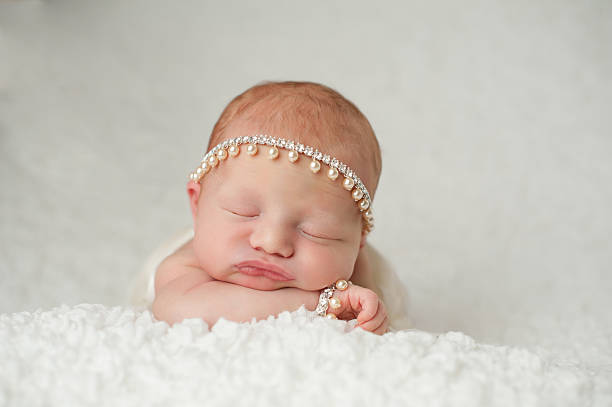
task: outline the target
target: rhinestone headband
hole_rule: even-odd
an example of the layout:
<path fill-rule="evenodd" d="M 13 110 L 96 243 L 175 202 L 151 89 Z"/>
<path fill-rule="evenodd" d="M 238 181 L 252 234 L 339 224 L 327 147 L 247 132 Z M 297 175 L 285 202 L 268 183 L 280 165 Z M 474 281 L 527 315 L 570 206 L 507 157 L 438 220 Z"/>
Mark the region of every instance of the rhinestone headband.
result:
<path fill-rule="evenodd" d="M 364 220 L 363 227 L 366 233 L 372 230 L 374 220 L 371 205 L 371 198 L 365 186 L 352 169 L 334 157 L 323 153 L 312 147 L 294 141 L 262 135 L 236 137 L 224 141 L 214 147 L 203 156 L 200 166 L 190 174 L 190 179 L 198 183 L 205 174 L 229 157 L 236 157 L 240 152 L 240 146 L 245 143 L 247 154 L 253 156 L 257 154 L 259 145 L 267 145 L 266 156 L 270 159 L 277 159 L 279 155 L 279 147 L 289 151 L 288 160 L 292 163 L 296 162 L 301 154 L 309 156 L 312 160 L 308 166 L 313 173 L 318 173 L 321 168 L 321 163 L 327 164 L 328 168 L 326 172 L 328 180 L 334 182 L 341 173 L 344 177 L 342 184 L 343 188 L 351 193 L 352 198 L 356 202 Z"/>

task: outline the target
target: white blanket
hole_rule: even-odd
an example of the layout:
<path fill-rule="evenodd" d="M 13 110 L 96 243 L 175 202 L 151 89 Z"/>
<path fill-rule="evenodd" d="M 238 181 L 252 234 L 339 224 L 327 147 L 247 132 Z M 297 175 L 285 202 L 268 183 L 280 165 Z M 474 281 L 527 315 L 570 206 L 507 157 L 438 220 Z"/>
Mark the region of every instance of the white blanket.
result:
<path fill-rule="evenodd" d="M 352 327 L 351 323 L 327 320 L 303 309 L 263 321 L 240 324 L 222 320 L 211 329 L 202 320 L 190 319 L 171 327 L 154 319 L 149 311 L 136 308 L 84 304 L 73 307 L 63 306 L 51 310 L 0 315 L 0 405 L 47 406 L 81 405 L 120 406 L 258 405 L 359 406 L 608 406 L 612 405 L 612 373 L 609 367 L 595 368 L 556 360 L 552 357 L 518 348 L 480 344 L 464 334 L 453 332 L 437 335 L 415 330 L 392 332 L 381 337 Z"/>

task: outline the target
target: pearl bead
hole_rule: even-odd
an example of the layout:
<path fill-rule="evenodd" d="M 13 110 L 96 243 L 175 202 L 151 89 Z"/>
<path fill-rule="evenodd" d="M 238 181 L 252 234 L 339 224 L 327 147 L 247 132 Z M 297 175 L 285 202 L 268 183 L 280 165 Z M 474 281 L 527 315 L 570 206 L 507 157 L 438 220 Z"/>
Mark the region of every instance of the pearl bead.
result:
<path fill-rule="evenodd" d="M 271 159 L 275 159 L 278 157 L 279 153 L 278 149 L 276 147 L 272 147 L 268 149 L 268 158 Z"/>
<path fill-rule="evenodd" d="M 298 160 L 298 153 L 295 151 L 291 150 L 290 152 L 289 150 L 288 157 L 289 161 L 293 163 Z"/>
<path fill-rule="evenodd" d="M 346 190 L 350 191 L 353 187 L 354 185 L 354 181 L 352 178 L 346 177 L 345 177 L 343 181 L 343 186 Z"/>
<path fill-rule="evenodd" d="M 217 160 L 216 156 L 212 155 L 213 156 L 210 156 L 208 160 L 208 164 L 212 167 L 216 167 L 218 163 L 218 158 Z"/>
<path fill-rule="evenodd" d="M 227 151 L 225 149 L 221 149 L 217 151 L 217 156 L 219 160 L 225 160 L 227 157 Z"/>
<path fill-rule="evenodd" d="M 331 298 L 329 301 L 329 305 L 333 308 L 336 309 L 341 307 L 341 302 L 339 299 L 335 298 Z"/>
<path fill-rule="evenodd" d="M 326 316 L 326 318 L 331 319 L 337 319 L 337 316 L 336 315 L 331 313 L 327 313 Z"/>
<path fill-rule="evenodd" d="M 253 144 L 248 144 L 247 147 L 247 153 L 252 156 L 256 155 L 257 153 L 257 146 Z"/>
<path fill-rule="evenodd" d="M 321 164 L 318 161 L 314 160 L 310 162 L 310 169 L 313 173 L 317 173 L 320 169 L 321 168 Z"/>
<path fill-rule="evenodd" d="M 338 177 L 338 170 L 335 168 L 331 167 L 328 171 L 327 174 L 328 178 L 333 181 L 334 180 Z"/>
<path fill-rule="evenodd" d="M 342 279 L 339 279 L 335 284 L 336 289 L 343 291 L 344 290 L 348 287 L 348 283 L 346 280 Z"/>
<path fill-rule="evenodd" d="M 231 145 L 228 149 L 229 155 L 233 157 L 237 156 L 238 155 L 240 151 L 239 147 L 235 145 Z"/>
<path fill-rule="evenodd" d="M 355 201 L 356 201 L 360 200 L 363 196 L 363 192 L 358 188 L 357 188 L 352 192 L 352 196 Z"/>
<path fill-rule="evenodd" d="M 359 202 L 359 206 L 360 210 L 364 211 L 369 208 L 369 202 L 364 198 Z"/>
<path fill-rule="evenodd" d="M 197 169 L 196 172 L 196 173 L 198 176 L 202 174 L 203 173 L 203 169 L 201 167 Z"/>

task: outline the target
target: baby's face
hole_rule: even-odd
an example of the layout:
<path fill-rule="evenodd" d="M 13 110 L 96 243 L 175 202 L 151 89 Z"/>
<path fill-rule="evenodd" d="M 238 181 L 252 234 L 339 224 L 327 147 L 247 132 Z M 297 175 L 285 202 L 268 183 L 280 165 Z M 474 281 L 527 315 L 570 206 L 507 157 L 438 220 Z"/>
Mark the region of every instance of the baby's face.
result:
<path fill-rule="evenodd" d="M 350 194 L 342 188 L 340 177 L 334 181 L 328 180 L 324 165 L 316 175 L 309 170 L 309 158 L 301 154 L 296 163 L 289 162 L 286 150 L 280 149 L 278 158 L 271 160 L 266 155 L 267 147 L 259 145 L 256 156 L 246 154 L 246 146 L 242 145 L 238 157 L 229 157 L 201 179 L 202 194 L 198 196 L 199 185 L 191 181 L 188 185 L 194 216 L 194 250 L 200 266 L 215 279 L 261 290 L 271 290 L 287 287 L 295 287 L 307 290 L 318 290 L 341 278 L 350 279 L 362 241 L 360 212 Z"/>

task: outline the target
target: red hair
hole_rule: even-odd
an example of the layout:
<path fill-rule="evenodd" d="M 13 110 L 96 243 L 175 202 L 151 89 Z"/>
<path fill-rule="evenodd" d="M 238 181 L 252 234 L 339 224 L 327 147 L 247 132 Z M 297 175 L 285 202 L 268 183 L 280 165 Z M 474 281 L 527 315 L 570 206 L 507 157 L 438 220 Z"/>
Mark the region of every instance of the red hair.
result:
<path fill-rule="evenodd" d="M 224 140 L 238 135 L 226 135 L 226 130 L 235 122 L 248 123 L 249 128 L 256 128 L 258 133 L 295 140 L 314 147 L 336 157 L 353 168 L 365 169 L 368 173 L 363 175 L 358 173 L 372 196 L 376 190 L 382 167 L 380 147 L 370 123 L 357 107 L 335 90 L 321 84 L 309 82 L 263 82 L 252 87 L 236 97 L 226 106 L 214 127 L 210 137 L 207 151 Z"/>

